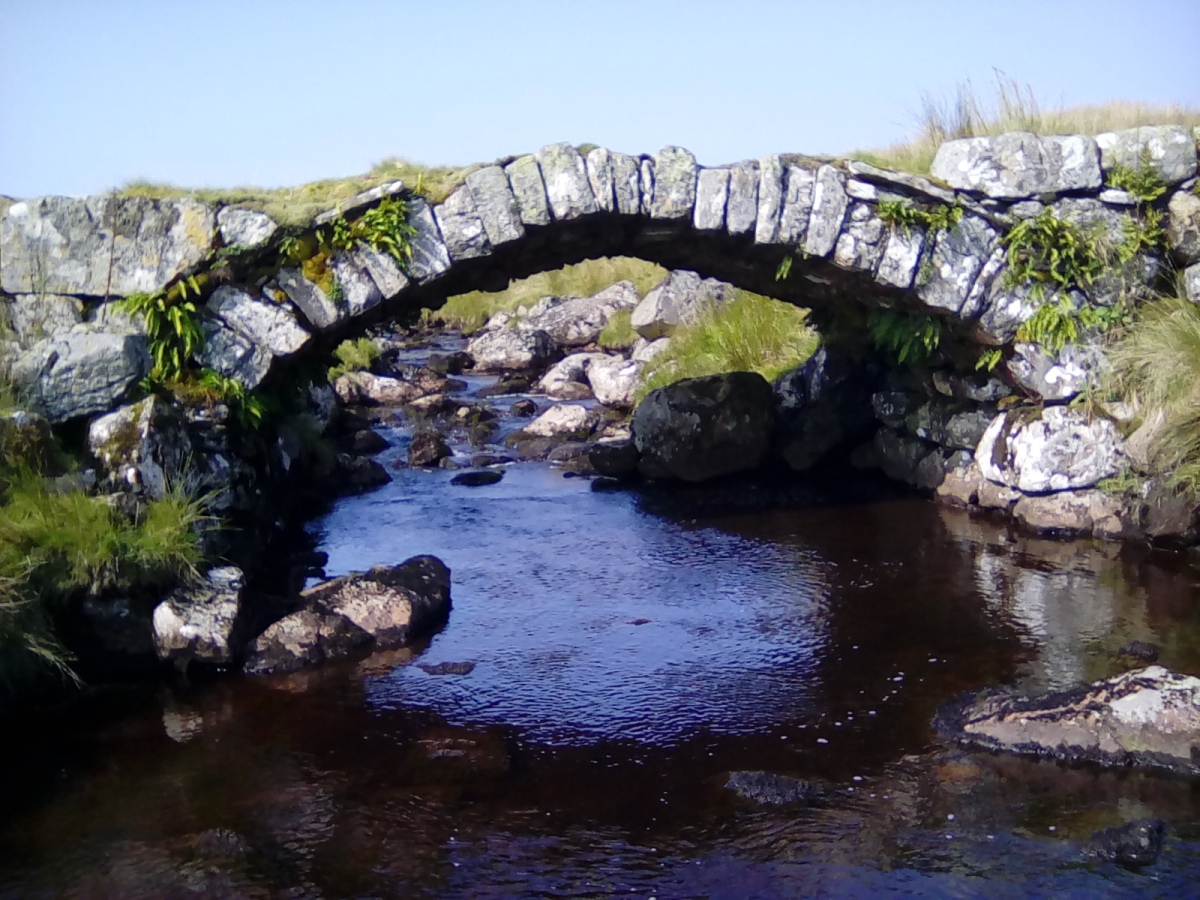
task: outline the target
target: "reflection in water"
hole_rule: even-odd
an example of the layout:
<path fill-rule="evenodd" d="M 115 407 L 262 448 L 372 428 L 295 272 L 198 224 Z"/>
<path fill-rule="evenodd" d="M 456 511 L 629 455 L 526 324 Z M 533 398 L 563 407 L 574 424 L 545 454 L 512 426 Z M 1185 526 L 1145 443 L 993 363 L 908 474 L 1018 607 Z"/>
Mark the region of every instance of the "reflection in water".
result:
<path fill-rule="evenodd" d="M 1171 779 L 1113 774 L 950 750 L 935 743 L 928 725 L 935 707 L 962 691 L 997 682 L 1055 685 L 1116 672 L 1115 648 L 1133 637 L 1160 642 L 1165 664 L 1195 672 L 1200 629 L 1190 574 L 1179 559 L 1152 561 L 1111 546 L 1034 540 L 916 499 L 821 505 L 765 513 L 716 515 L 623 494 L 604 494 L 533 465 L 510 469 L 502 483 L 485 489 L 450 488 L 446 472 L 404 472 L 385 490 L 343 502 L 317 526 L 333 574 L 433 551 L 454 570 L 454 606 L 449 625 L 427 645 L 289 677 L 229 681 L 185 694 L 110 693 L 72 718 L 42 722 L 5 747 L 0 825 L 0 895 L 217 896 L 787 896 L 833 893 L 1187 895 L 1200 873 L 1200 799 Z M 1079 841 L 1098 828 L 1143 815 L 1163 815 L 1173 827 L 1166 854 L 1149 876 L 1077 864 Z M 722 788 L 729 771 L 762 769 L 814 779 L 829 791 L 825 807 L 796 811 L 748 807 Z M 414 663 L 475 662 L 468 675 L 431 675 Z"/>

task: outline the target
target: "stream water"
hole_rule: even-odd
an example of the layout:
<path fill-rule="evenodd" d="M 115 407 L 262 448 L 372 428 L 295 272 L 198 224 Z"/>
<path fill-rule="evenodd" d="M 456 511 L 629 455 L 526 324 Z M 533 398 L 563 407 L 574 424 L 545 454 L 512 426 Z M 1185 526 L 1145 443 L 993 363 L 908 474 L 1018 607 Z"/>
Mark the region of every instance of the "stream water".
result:
<path fill-rule="evenodd" d="M 1200 785 L 1165 777 L 1082 769 L 946 748 L 928 724 L 937 706 L 962 692 L 1001 682 L 1052 688 L 1121 671 L 1116 648 L 1134 638 L 1160 643 L 1164 665 L 1200 672 L 1200 618 L 1196 571 L 1185 558 L 1102 544 L 1038 540 L 907 495 L 814 485 L 773 511 L 744 511 L 695 492 L 680 496 L 599 491 L 544 464 L 523 462 L 490 487 L 453 487 L 449 470 L 397 470 L 392 485 L 342 501 L 312 527 L 333 575 L 422 553 L 438 554 L 453 570 L 453 610 L 445 629 L 420 646 L 295 676 L 228 680 L 188 691 L 116 689 L 28 734 L 5 736 L 0 776 L 0 896 L 563 897 L 1021 896 L 1191 896 L 1200 884 Z M 1080 844 L 1096 829 L 1150 814 L 1168 820 L 1169 836 L 1161 861 L 1140 873 L 1080 860 Z M 828 790 L 823 806 L 801 810 L 754 806 L 723 787 L 735 770 L 763 770 L 813 779 Z M 383 429 L 395 445 L 380 457 L 386 466 L 404 453 L 405 432 Z"/>

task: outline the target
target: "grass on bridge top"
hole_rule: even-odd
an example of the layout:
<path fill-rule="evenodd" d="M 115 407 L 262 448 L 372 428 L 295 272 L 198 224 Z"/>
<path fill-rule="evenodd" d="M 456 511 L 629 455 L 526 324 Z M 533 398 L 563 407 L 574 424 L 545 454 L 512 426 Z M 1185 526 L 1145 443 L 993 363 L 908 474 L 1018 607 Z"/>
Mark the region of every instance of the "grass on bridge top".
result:
<path fill-rule="evenodd" d="M 846 156 L 886 168 L 924 175 L 928 174 L 938 147 L 947 140 L 1022 131 L 1048 135 L 1085 134 L 1091 135 L 1142 126 L 1179 124 L 1189 128 L 1200 126 L 1200 108 L 1124 101 L 1115 101 L 1103 104 L 1044 109 L 1031 88 L 997 71 L 991 102 L 981 99 L 970 82 L 959 83 L 952 99 L 946 100 L 927 93 L 923 95 L 916 134 L 907 140 L 882 149 L 854 151 Z"/>

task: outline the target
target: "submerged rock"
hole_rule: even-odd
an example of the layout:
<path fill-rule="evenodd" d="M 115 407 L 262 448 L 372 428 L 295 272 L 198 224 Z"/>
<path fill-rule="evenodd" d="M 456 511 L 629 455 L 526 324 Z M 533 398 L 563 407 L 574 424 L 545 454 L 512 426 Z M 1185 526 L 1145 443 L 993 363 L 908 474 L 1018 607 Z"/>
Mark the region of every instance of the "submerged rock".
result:
<path fill-rule="evenodd" d="M 589 448 L 588 455 L 592 468 L 602 476 L 615 477 L 624 477 L 636 474 L 640 455 L 633 440 L 600 441 Z"/>
<path fill-rule="evenodd" d="M 1160 652 L 1159 646 L 1153 643 L 1138 640 L 1134 640 L 1124 645 L 1117 651 L 1117 655 L 1131 657 L 1149 663 L 1157 662 Z"/>
<path fill-rule="evenodd" d="M 451 484 L 470 487 L 485 486 L 497 483 L 503 479 L 503 472 L 489 469 L 481 469 L 472 471 L 466 471 L 456 475 L 451 480 Z"/>
<path fill-rule="evenodd" d="M 452 451 L 441 436 L 435 432 L 417 432 L 413 436 L 408 451 L 408 464 L 413 467 L 420 467 L 435 466 L 442 460 L 451 456 Z"/>
<path fill-rule="evenodd" d="M 808 803 L 820 796 L 820 791 L 812 783 L 798 778 L 760 771 L 736 771 L 729 774 L 725 787 L 745 799 L 757 803 L 777 806 Z"/>
<path fill-rule="evenodd" d="M 965 745 L 1029 755 L 1052 757 L 1069 761 L 1089 761 L 1111 766 L 1137 766 L 1200 775 L 1200 678 L 1175 673 L 1159 666 L 1150 666 L 1072 689 L 1032 697 L 1005 690 L 990 690 L 949 704 L 940 711 L 934 723 L 940 733 Z"/>
<path fill-rule="evenodd" d="M 676 478 L 688 481 L 700 481 L 757 467 L 767 452 L 775 416 L 775 398 L 770 384 L 757 373 L 737 372 L 680 381 L 652 392 L 637 407 L 632 422 L 634 441 L 641 456 L 639 468 L 643 475 L 653 478 Z"/>
<path fill-rule="evenodd" d="M 1084 857 L 1113 862 L 1126 867 L 1135 869 L 1154 864 L 1161 854 L 1165 830 L 1164 821 L 1157 819 L 1138 819 L 1119 826 L 1098 831 L 1090 839 L 1084 849 Z"/>

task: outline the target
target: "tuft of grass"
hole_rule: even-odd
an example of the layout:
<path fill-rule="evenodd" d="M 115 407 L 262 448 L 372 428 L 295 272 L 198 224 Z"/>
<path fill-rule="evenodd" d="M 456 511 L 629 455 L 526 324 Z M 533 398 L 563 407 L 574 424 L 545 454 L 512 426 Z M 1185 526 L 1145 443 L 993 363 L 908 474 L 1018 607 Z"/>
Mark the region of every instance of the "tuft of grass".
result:
<path fill-rule="evenodd" d="M 402 180 L 407 188 L 434 204 L 441 202 L 465 181 L 467 175 L 483 166 L 478 164 L 462 167 L 428 167 L 397 158 L 388 158 L 377 164 L 366 174 L 351 177 L 326 179 L 291 187 L 265 188 L 249 186 L 225 189 L 213 188 L 189 189 L 166 183 L 139 180 L 128 183 L 117 189 L 117 195 L 169 199 L 188 197 L 212 204 L 219 204 L 264 211 L 283 227 L 300 228 L 310 225 L 316 215 L 338 207 L 359 193 L 389 182 Z"/>
<path fill-rule="evenodd" d="M 334 356 L 339 362 L 328 370 L 328 377 L 331 382 L 338 377 L 352 371 L 369 370 L 372 364 L 380 355 L 380 350 L 370 338 L 362 337 L 357 339 L 343 341 L 334 351 Z"/>
<path fill-rule="evenodd" d="M 969 81 L 959 84 L 951 98 L 941 98 L 925 92 L 922 96 L 916 134 L 906 141 L 881 149 L 854 152 L 849 156 L 883 167 L 926 175 L 939 146 L 948 140 L 1018 131 L 1030 131 L 1041 134 L 1095 134 L 1149 125 L 1179 124 L 1191 128 L 1200 125 L 1200 109 L 1175 105 L 1158 105 L 1121 101 L 1103 104 L 1043 109 L 1031 88 L 997 71 L 991 100 L 985 100 Z"/>
<path fill-rule="evenodd" d="M 516 312 L 521 306 L 531 306 L 545 296 L 590 296 L 621 280 L 632 281 L 641 296 L 666 276 L 667 271 L 656 264 L 633 258 L 615 257 L 591 260 L 536 274 L 527 278 L 512 281 L 506 290 L 498 292 L 473 292 L 449 298 L 439 310 L 427 314 L 426 319 L 469 333 L 479 330 L 491 316 L 500 311 Z"/>
<path fill-rule="evenodd" d="M 738 289 L 732 299 L 705 312 L 694 325 L 681 328 L 674 333 L 667 348 L 647 364 L 637 394 L 638 401 L 651 391 L 683 379 L 737 371 L 755 371 L 770 381 L 805 362 L 817 348 L 820 338 L 807 321 L 808 311 L 767 297 Z"/>
<path fill-rule="evenodd" d="M 599 335 L 598 343 L 601 348 L 612 350 L 623 350 L 631 348 L 639 336 L 631 325 L 632 309 L 620 309 L 609 320 Z"/>
<path fill-rule="evenodd" d="M 1137 407 L 1142 422 L 1158 423 L 1151 446 L 1151 464 L 1154 474 L 1164 475 L 1177 488 L 1200 494 L 1200 308 L 1182 296 L 1167 296 L 1141 304 L 1131 324 L 1120 332 L 1108 347 L 1107 353 L 1113 366 L 1112 385 L 1117 394 Z"/>

